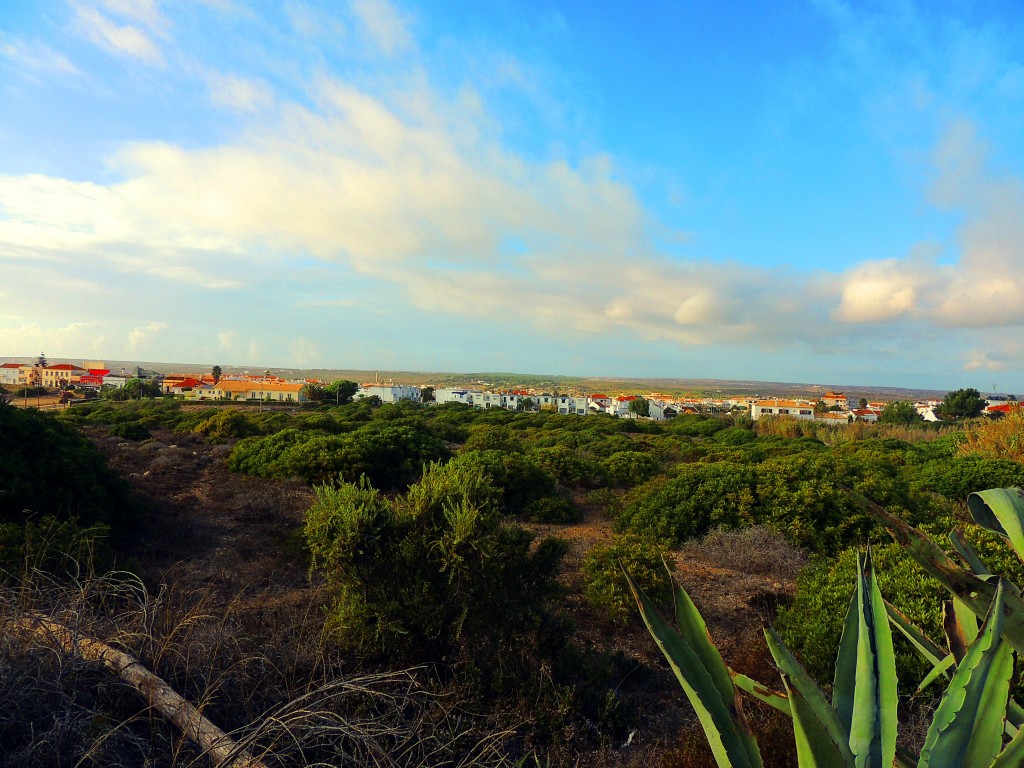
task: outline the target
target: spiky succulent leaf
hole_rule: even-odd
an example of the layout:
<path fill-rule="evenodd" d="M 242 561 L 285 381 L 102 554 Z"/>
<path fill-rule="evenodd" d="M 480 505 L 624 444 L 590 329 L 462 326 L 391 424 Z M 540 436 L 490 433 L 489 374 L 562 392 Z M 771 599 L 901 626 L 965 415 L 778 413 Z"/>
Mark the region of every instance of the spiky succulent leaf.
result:
<path fill-rule="evenodd" d="M 968 507 L 974 519 L 978 524 L 1003 536 L 1010 544 L 1020 559 L 1024 562 L 1024 488 L 996 488 L 973 493 L 968 496 Z"/>
<path fill-rule="evenodd" d="M 1002 637 L 1005 588 L 1000 582 L 982 630 L 977 639 L 967 650 L 936 710 L 923 747 L 919 764 L 920 768 L 944 768 L 949 765 L 967 768 L 989 768 L 1001 748 L 1008 694 L 1013 662 L 1011 649 Z"/>
<path fill-rule="evenodd" d="M 895 753 L 897 722 L 897 701 L 895 657 L 886 609 L 877 584 L 870 553 L 862 558 L 858 554 L 858 585 L 847 614 L 837 660 L 833 690 L 833 704 L 839 721 L 849 734 L 849 745 L 858 767 L 891 766 Z"/>
<path fill-rule="evenodd" d="M 971 570 L 977 575 L 989 575 L 990 571 L 981 559 L 977 552 L 964 535 L 961 529 L 955 527 L 948 535 L 952 545 Z"/>
<path fill-rule="evenodd" d="M 831 768 L 835 766 L 855 766 L 854 756 L 849 747 L 849 735 L 840 722 L 824 694 L 773 630 L 769 628 L 765 631 L 767 643 L 783 678 L 790 704 L 800 768 Z"/>
<path fill-rule="evenodd" d="M 930 538 L 860 494 L 849 490 L 851 498 L 865 511 L 887 527 L 894 540 L 928 573 L 953 595 L 961 599 L 977 617 L 984 617 L 995 596 L 997 578 L 978 576 L 961 568 Z M 1004 597 L 1004 614 L 1003 633 L 1005 638 L 1018 653 L 1024 654 L 1024 601 L 1017 590 L 1011 585 L 1006 585 Z"/>
<path fill-rule="evenodd" d="M 627 573 L 626 578 L 646 626 L 678 679 L 702 726 L 719 768 L 756 768 L 762 765 L 755 739 L 740 708 L 739 695 L 732 683 L 728 671 L 710 640 L 702 619 L 697 625 L 692 615 L 680 615 L 681 632 L 674 629 L 665 621 L 652 603 Z M 729 682 L 730 695 L 724 696 L 716 681 L 724 676 Z M 692 642 L 713 647 L 695 650 L 684 640 L 684 635 Z M 721 667 L 710 670 L 705 666 L 705 659 L 710 659 L 713 666 L 716 658 Z"/>
<path fill-rule="evenodd" d="M 737 688 L 745 692 L 751 696 L 783 713 L 791 716 L 792 713 L 788 696 L 784 693 L 771 689 L 748 676 L 730 670 L 733 682 Z"/>

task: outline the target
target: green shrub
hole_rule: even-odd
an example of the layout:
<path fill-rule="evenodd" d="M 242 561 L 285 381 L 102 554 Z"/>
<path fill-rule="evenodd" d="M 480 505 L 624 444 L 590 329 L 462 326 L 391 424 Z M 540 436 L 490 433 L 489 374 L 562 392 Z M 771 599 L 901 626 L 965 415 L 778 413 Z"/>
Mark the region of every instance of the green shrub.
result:
<path fill-rule="evenodd" d="M 545 598 L 556 589 L 555 577 L 565 544 L 550 538 L 531 550 L 532 535 L 520 527 L 503 524 L 498 493 L 478 466 L 431 464 L 420 481 L 398 500 L 389 500 L 365 482 L 316 487 L 316 501 L 308 511 L 305 532 L 314 568 L 324 571 L 333 600 L 329 621 L 346 643 L 407 661 L 440 661 L 462 649 L 475 658 L 476 667 L 492 677 L 486 684 L 501 686 L 516 677 L 518 667 L 539 648 L 546 623 Z"/>
<path fill-rule="evenodd" d="M 1024 464 L 1008 459 L 986 457 L 978 455 L 965 455 L 932 462 L 924 466 L 921 472 L 920 482 L 923 487 L 955 500 L 964 500 L 970 493 L 996 487 L 1013 487 L 1024 486 Z"/>
<path fill-rule="evenodd" d="M 758 502 L 755 519 L 785 533 L 792 542 L 805 549 L 817 552 L 836 552 L 848 546 L 870 540 L 888 541 L 888 537 L 871 518 L 860 510 L 842 487 L 849 487 L 875 500 L 898 515 L 916 521 L 924 503 L 913 495 L 897 457 L 883 450 L 860 450 L 854 445 L 817 453 L 802 453 L 768 459 L 757 467 L 756 491 Z"/>
<path fill-rule="evenodd" d="M 562 524 L 579 522 L 582 518 L 581 512 L 571 500 L 561 496 L 547 496 L 536 500 L 527 505 L 524 511 L 524 516 L 532 522 Z"/>
<path fill-rule="evenodd" d="M 261 434 L 260 428 L 254 423 L 249 414 L 232 408 L 233 409 L 216 409 L 214 413 L 195 426 L 192 431 L 197 434 L 205 435 L 210 442 L 226 439 L 233 439 L 249 437 Z"/>
<path fill-rule="evenodd" d="M 604 471 L 610 481 L 619 486 L 633 486 L 645 482 L 658 473 L 661 469 L 661 465 L 657 458 L 650 454 L 633 451 L 618 451 L 607 457 L 603 462 Z"/>
<path fill-rule="evenodd" d="M 31 409 L 19 409 L 0 403 L 0 523 L 11 522 L 22 524 L 32 513 L 64 520 L 76 518 L 85 528 L 97 522 L 109 525 L 115 534 L 134 522 L 136 510 L 131 501 L 127 485 L 111 471 L 106 461 L 93 444 L 67 424 L 46 413 Z"/>
<path fill-rule="evenodd" d="M 150 431 L 142 424 L 138 422 L 126 422 L 124 423 L 114 424 L 109 431 L 109 435 L 113 437 L 118 437 L 129 440 L 138 441 L 149 439 L 151 435 Z"/>
<path fill-rule="evenodd" d="M 270 477 L 297 477 L 311 483 L 323 483 L 338 478 L 352 483 L 365 475 L 377 488 L 398 488 L 416 479 L 425 463 L 448 458 L 450 453 L 442 442 L 424 429 L 384 422 L 369 424 L 353 432 L 342 434 L 329 434 L 314 430 L 285 429 L 273 435 L 243 439 L 234 448 L 228 459 L 228 467 L 235 471 Z"/>
<path fill-rule="evenodd" d="M 662 604 L 670 603 L 672 586 L 670 576 L 665 567 L 665 563 L 673 563 L 666 546 L 652 539 L 628 534 L 617 537 L 611 544 L 594 546 L 584 557 L 581 567 L 585 582 L 584 593 L 588 602 L 608 619 L 621 625 L 635 617 L 635 602 L 630 593 L 623 569 L 629 572 L 636 583 L 653 599 Z"/>
<path fill-rule="evenodd" d="M 499 450 L 467 450 L 463 448 L 451 462 L 458 466 L 478 466 L 487 477 L 492 485 L 501 492 L 501 509 L 505 515 L 523 515 L 533 503 L 556 494 L 555 484 L 551 477 L 530 458 L 520 453 L 509 453 Z"/>
<path fill-rule="evenodd" d="M 536 448 L 528 452 L 528 456 L 548 473 L 556 482 L 575 487 L 596 487 L 605 483 L 604 470 L 601 464 L 577 451 L 562 445 L 545 448 Z"/>
<path fill-rule="evenodd" d="M 722 462 L 681 465 L 675 478 L 668 480 L 658 478 L 636 489 L 631 499 L 626 504 L 617 522 L 620 529 L 640 535 L 678 542 L 701 536 L 717 526 L 732 528 L 753 522 L 757 501 L 754 491 L 757 476 L 752 468 L 743 465 Z"/>
<path fill-rule="evenodd" d="M 728 427 L 715 433 L 713 436 L 714 441 L 723 445 L 738 446 L 743 445 L 758 440 L 757 434 L 750 429 L 739 427 Z"/>

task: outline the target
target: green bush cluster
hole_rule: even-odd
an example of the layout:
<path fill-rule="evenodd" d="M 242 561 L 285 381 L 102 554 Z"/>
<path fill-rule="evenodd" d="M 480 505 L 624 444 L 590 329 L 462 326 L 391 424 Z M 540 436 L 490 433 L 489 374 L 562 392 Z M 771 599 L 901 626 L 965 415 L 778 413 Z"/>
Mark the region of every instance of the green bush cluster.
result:
<path fill-rule="evenodd" d="M 517 677 L 516 669 L 549 640 L 543 637 L 549 624 L 543 601 L 557 589 L 555 577 L 565 545 L 557 539 L 546 539 L 531 549 L 532 534 L 517 526 L 504 523 L 500 495 L 479 466 L 454 463 L 429 465 L 421 480 L 396 499 L 388 499 L 365 481 L 317 486 L 315 502 L 308 512 L 305 533 L 314 568 L 324 571 L 333 599 L 329 620 L 342 640 L 357 647 L 407 661 L 437 661 L 463 650 L 492 678 L 488 684 L 501 686 Z"/>
<path fill-rule="evenodd" d="M 266 437 L 249 437 L 238 442 L 228 459 L 228 468 L 249 474 L 277 478 L 296 477 L 311 483 L 322 483 L 337 478 L 351 482 L 365 475 L 377 488 L 397 488 L 407 484 L 417 477 L 425 463 L 449 458 L 450 453 L 442 442 L 425 430 L 410 426 L 376 423 L 346 434 L 330 434 L 315 430 L 285 429 Z"/>
<path fill-rule="evenodd" d="M 51 516 L 59 520 L 77 519 L 82 526 L 102 523 L 110 526 L 116 533 L 135 521 L 135 508 L 131 501 L 126 484 L 111 471 L 104 458 L 92 443 L 67 424 L 44 412 L 0 405 L 0 504 L 0 523 L 24 524 L 30 514 Z"/>

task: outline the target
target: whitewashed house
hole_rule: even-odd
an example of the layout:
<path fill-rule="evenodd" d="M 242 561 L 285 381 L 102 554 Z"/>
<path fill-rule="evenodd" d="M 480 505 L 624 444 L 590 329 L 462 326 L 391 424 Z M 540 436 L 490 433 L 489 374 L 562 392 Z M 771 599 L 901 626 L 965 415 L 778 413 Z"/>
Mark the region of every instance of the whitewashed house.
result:
<path fill-rule="evenodd" d="M 757 401 L 751 405 L 751 418 L 756 421 L 763 416 L 785 416 L 802 420 L 811 420 L 815 418 L 813 404 L 806 401 L 769 399 Z"/>
<path fill-rule="evenodd" d="M 407 385 L 398 385 L 368 384 L 360 387 L 353 398 L 357 401 L 364 398 L 376 396 L 384 403 L 393 403 L 403 400 L 407 400 L 418 403 L 421 401 L 421 393 L 419 388 Z"/>

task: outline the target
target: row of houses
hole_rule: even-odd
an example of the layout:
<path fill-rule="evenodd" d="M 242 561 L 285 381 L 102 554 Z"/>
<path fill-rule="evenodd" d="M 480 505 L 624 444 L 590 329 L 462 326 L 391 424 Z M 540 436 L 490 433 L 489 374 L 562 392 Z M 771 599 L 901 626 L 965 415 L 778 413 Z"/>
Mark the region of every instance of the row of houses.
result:
<path fill-rule="evenodd" d="M 562 414 L 591 415 L 604 413 L 621 418 L 639 418 L 632 404 L 640 398 L 636 395 L 624 395 L 613 397 L 600 393 L 581 395 L 538 393 L 527 390 L 514 390 L 492 391 L 462 388 L 440 388 L 433 391 L 437 404 L 458 403 L 481 409 L 500 408 L 510 410 L 540 410 L 557 412 Z M 696 407 L 660 398 L 650 397 L 645 399 L 649 418 L 659 420 L 685 413 L 698 413 Z"/>
<path fill-rule="evenodd" d="M 123 387 L 131 378 L 150 379 L 159 378 L 159 373 L 140 368 L 130 371 L 123 369 L 116 373 L 98 364 L 88 367 L 67 363 L 48 365 L 36 364 L 2 363 L 0 367 L 0 385 L 18 388 L 27 387 L 41 387 L 49 389 L 61 389 L 71 385 L 78 387 Z"/>

